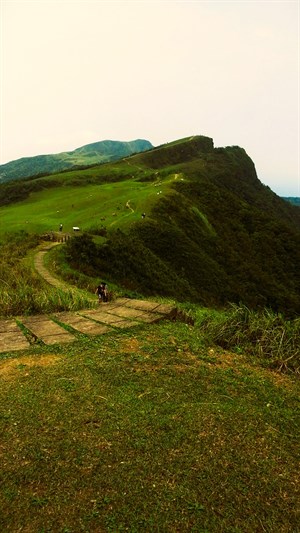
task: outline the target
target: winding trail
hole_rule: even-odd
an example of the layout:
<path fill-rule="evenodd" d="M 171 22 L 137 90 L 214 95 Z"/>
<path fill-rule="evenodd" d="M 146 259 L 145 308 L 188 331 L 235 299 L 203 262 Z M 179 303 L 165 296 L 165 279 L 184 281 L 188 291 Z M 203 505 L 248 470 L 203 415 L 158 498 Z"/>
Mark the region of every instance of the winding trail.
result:
<path fill-rule="evenodd" d="M 65 289 L 67 288 L 67 284 L 59 279 L 60 278 L 55 277 L 48 271 L 44 265 L 44 258 L 48 251 L 55 246 L 59 245 L 62 243 L 56 242 L 48 245 L 42 249 L 37 252 L 34 258 L 34 266 L 36 270 L 40 275 L 42 277 L 51 285 L 57 288 Z"/>
<path fill-rule="evenodd" d="M 130 205 L 130 200 L 128 200 L 126 204 L 126 207 L 131 210 L 132 213 L 136 212 L 134 210 Z"/>
<path fill-rule="evenodd" d="M 111 302 L 98 304 L 93 297 L 94 308 L 71 312 L 70 311 L 31 316 L 21 316 L 8 319 L 0 319 L 0 353 L 31 349 L 36 345 L 49 345 L 67 343 L 75 341 L 83 334 L 88 336 L 101 335 L 107 332 L 118 331 L 125 328 L 135 327 L 157 322 L 166 319 L 178 319 L 186 321 L 174 306 L 151 301 L 125 298 L 119 298 Z M 36 253 L 34 260 L 34 266 L 37 272 L 51 285 L 63 290 L 79 290 L 54 277 L 47 269 L 44 264 L 45 255 L 52 247 L 60 243 L 50 243 Z"/>

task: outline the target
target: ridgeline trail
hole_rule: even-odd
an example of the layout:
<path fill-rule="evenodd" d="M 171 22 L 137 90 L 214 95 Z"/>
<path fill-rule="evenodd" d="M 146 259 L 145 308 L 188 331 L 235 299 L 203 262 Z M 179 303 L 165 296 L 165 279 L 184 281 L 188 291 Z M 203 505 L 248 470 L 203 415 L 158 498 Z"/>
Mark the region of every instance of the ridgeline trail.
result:
<path fill-rule="evenodd" d="M 76 340 L 78 334 L 93 335 L 99 335 L 116 330 L 138 326 L 149 323 L 157 322 L 163 319 L 177 319 L 178 311 L 174 306 L 152 301 L 126 298 L 118 298 L 112 301 L 98 305 L 95 299 L 91 297 L 95 303 L 95 308 L 76 311 L 68 311 L 30 316 L 21 316 L 0 320 L 0 353 L 26 349 L 38 344 L 50 345 L 71 342 Z M 60 244 L 56 242 L 48 244 L 36 253 L 34 260 L 34 266 L 37 272 L 51 285 L 62 290 L 78 290 L 52 275 L 44 265 L 45 254 L 54 246 Z"/>
<path fill-rule="evenodd" d="M 42 277 L 51 285 L 58 288 L 65 289 L 68 287 L 66 283 L 62 281 L 58 278 L 53 276 L 46 268 L 44 265 L 44 258 L 45 256 L 51 248 L 60 244 L 59 242 L 55 242 L 49 244 L 42 249 L 37 252 L 34 259 L 34 266 L 36 270 L 40 275 Z"/>

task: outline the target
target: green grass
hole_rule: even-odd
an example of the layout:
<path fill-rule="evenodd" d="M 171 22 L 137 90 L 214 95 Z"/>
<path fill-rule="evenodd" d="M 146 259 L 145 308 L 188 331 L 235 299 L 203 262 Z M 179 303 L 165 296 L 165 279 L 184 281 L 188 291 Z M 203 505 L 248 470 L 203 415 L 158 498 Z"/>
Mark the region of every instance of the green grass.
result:
<path fill-rule="evenodd" d="M 208 311 L 206 316 L 200 311 L 198 322 L 201 329 L 210 338 L 212 342 L 224 348 L 241 352 L 246 352 L 255 357 L 262 363 L 272 368 L 276 368 L 280 371 L 292 371 L 300 374 L 300 319 L 286 320 L 281 314 L 277 314 L 268 309 L 253 311 L 242 305 L 232 305 L 226 311 L 214 312 Z"/>
<path fill-rule="evenodd" d="M 194 136 L 115 162 L 91 168 L 0 185 L 0 239 L 3 231 L 23 229 L 41 234 L 58 228 L 62 222 L 64 233 L 72 233 L 73 225 L 97 237 L 98 250 L 93 249 L 92 257 L 80 257 L 80 264 L 69 254 L 69 266 L 85 275 L 93 265 L 96 276 L 100 275 L 123 288 L 149 295 L 174 296 L 181 301 L 190 301 L 207 306 L 224 306 L 229 302 L 242 303 L 253 309 L 268 307 L 289 317 L 299 316 L 299 219 L 297 209 L 279 198 L 259 182 L 254 165 L 243 149 L 236 147 L 213 149 L 212 139 Z M 116 237 L 112 230 L 120 230 L 125 235 Z M 144 221 L 141 216 L 144 211 L 147 215 Z M 121 259 L 126 249 L 126 260 Z"/>
<path fill-rule="evenodd" d="M 93 306 L 95 304 L 91 300 L 91 291 L 85 290 L 80 290 L 75 284 L 66 285 L 65 290 L 55 288 L 47 283 L 33 268 L 33 258 L 38 249 L 39 239 L 37 235 L 30 235 L 23 232 L 7 235 L 0 244 L 1 248 L 2 260 L 0 264 L 0 317 L 16 316 L 23 314 L 30 314 L 49 313 L 61 310 L 76 310 Z"/>
<path fill-rule="evenodd" d="M 49 347 L 38 345 L 25 351 L 0 354 L 0 455 L 0 532 L 7 533 L 21 531 L 32 533 L 170 532 L 249 533 L 260 531 L 286 533 L 297 532 L 299 524 L 297 512 L 299 448 L 299 385 L 294 376 L 281 374 L 255 365 L 272 351 L 285 350 L 294 346 L 291 335 L 292 329 L 284 319 L 270 314 L 266 318 L 244 309 L 233 314 L 205 309 L 185 303 L 180 306 L 197 320 L 195 327 L 184 324 L 167 322 L 92 338 L 79 335 L 73 345 Z M 19 233 L 0 243 L 3 261 L 0 266 L 2 311 L 8 285 L 19 312 L 23 304 L 29 313 L 44 301 L 40 311 L 49 312 L 53 309 L 74 308 L 66 295 L 52 289 L 54 301 L 43 293 L 43 283 L 31 272 L 33 248 L 37 245 L 37 237 Z M 249 348 L 262 330 L 265 353 L 254 359 Z M 60 250 L 48 256 L 53 266 Z M 37 294 L 31 301 L 28 295 L 33 288 Z M 219 336 L 212 335 L 211 322 Z M 82 285 L 91 281 L 87 275 Z"/>
<path fill-rule="evenodd" d="M 0 235 L 7 231 L 15 232 L 21 230 L 25 230 L 32 233 L 42 233 L 50 231 L 57 231 L 61 222 L 64 232 L 72 232 L 73 226 L 78 226 L 83 230 L 91 228 L 99 228 L 103 226 L 107 228 L 125 227 L 140 219 L 143 212 L 149 213 L 152 206 L 158 197 L 158 189 L 154 183 L 144 183 L 132 180 L 127 180 L 111 184 L 91 185 L 49 189 L 31 194 L 29 198 L 18 203 L 0 208 Z M 164 194 L 173 178 L 169 178 L 167 182 L 160 185 L 159 190 Z"/>
<path fill-rule="evenodd" d="M 40 347 L 18 354 L 8 354 L 0 360 L 1 387 L 0 392 L 1 475 L 0 494 L 0 528 L 3 533 L 21 531 L 34 533 L 123 532 L 167 532 L 252 533 L 256 531 L 286 533 L 295 533 L 300 529 L 297 515 L 298 477 L 299 384 L 292 379 L 254 366 L 245 357 L 227 352 L 207 344 L 199 329 L 185 324 L 164 322 L 160 324 L 77 342 L 70 346 Z"/>

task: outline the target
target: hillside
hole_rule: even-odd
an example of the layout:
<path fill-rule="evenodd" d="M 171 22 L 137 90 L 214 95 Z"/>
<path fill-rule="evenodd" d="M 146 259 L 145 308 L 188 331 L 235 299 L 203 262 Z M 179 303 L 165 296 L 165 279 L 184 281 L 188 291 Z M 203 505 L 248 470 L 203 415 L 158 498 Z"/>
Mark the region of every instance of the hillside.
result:
<path fill-rule="evenodd" d="M 17 187 L 12 183 L 0 185 L 0 215 L 3 227 L 14 231 L 23 228 L 26 220 L 26 229 L 40 233 L 57 229 L 60 222 L 69 233 L 75 224 L 85 231 L 81 237 L 70 240 L 64 248 L 64 259 L 78 276 L 78 283 L 89 284 L 91 279 L 102 277 L 122 290 L 145 295 L 159 295 L 209 306 L 223 306 L 230 302 L 243 303 L 251 308 L 268 307 L 291 316 L 300 313 L 300 214 L 299 209 L 279 197 L 259 181 L 251 159 L 241 147 L 214 148 L 212 139 L 197 136 L 181 140 L 129 157 L 125 160 L 106 164 L 86 170 L 79 170 L 19 182 Z"/>
<path fill-rule="evenodd" d="M 136 156 L 133 161 L 155 171 L 153 185 L 158 178 L 161 187 L 169 187 L 158 198 L 145 218 L 138 221 L 126 231 L 109 233 L 107 243 L 94 250 L 88 260 L 89 269 L 94 265 L 94 273 L 98 272 L 132 290 L 137 290 L 144 294 L 159 294 L 199 302 L 206 305 L 223 305 L 229 302 L 243 302 L 251 307 L 268 307 L 289 313 L 300 312 L 300 276 L 299 272 L 300 256 L 300 220 L 297 208 L 286 203 L 261 183 L 257 177 L 254 164 L 243 149 L 235 147 L 213 149 L 208 143 L 203 148 L 203 138 L 195 139 L 171 146 L 167 146 Z M 70 252 L 69 256 L 74 265 L 79 268 L 78 249 Z M 148 183 L 149 176 L 142 178 Z M 84 271 L 84 262 L 79 269 Z"/>
<path fill-rule="evenodd" d="M 253 162 L 241 147 L 214 148 L 212 139 L 193 137 L 93 168 L 0 184 L 0 293 L 1 313 L 0 353 L 1 512 L 1 532 L 103 532 L 140 531 L 234 533 L 264 532 L 298 532 L 299 424 L 299 275 L 300 231 L 299 208 L 279 198 L 258 180 Z M 129 295 L 126 328 L 122 305 L 108 319 L 110 304 L 96 304 L 98 319 L 88 320 L 88 306 L 95 307 L 95 286 L 101 278 L 108 280 L 114 306 Z M 75 222 L 82 230 L 62 245 L 52 246 L 42 264 L 68 283 L 51 286 L 34 268 L 45 251 L 45 234 L 67 239 Z M 135 323 L 132 295 L 139 298 L 139 310 L 178 307 L 178 320 L 149 321 L 149 315 Z M 11 348 L 7 340 L 16 343 L 17 334 L 27 341 L 25 350 Z M 64 340 L 53 344 L 54 330 L 64 328 Z M 270 307 L 292 317 L 294 321 L 271 311 Z M 142 294 L 156 296 L 145 302 L 140 301 Z M 243 302 L 247 305 L 226 306 L 227 302 Z M 248 309 L 266 306 L 262 312 Z M 64 231 L 57 231 L 62 222 Z"/>
<path fill-rule="evenodd" d="M 149 141 L 143 140 L 136 140 L 129 142 L 125 142 L 106 140 L 85 145 L 72 151 L 55 154 L 42 155 L 22 158 L 5 164 L 0 166 L 0 182 L 4 183 L 11 180 L 20 179 L 33 176 L 51 174 L 65 170 L 78 167 L 86 167 L 109 161 L 113 161 L 141 151 L 152 149 L 152 145 Z"/>

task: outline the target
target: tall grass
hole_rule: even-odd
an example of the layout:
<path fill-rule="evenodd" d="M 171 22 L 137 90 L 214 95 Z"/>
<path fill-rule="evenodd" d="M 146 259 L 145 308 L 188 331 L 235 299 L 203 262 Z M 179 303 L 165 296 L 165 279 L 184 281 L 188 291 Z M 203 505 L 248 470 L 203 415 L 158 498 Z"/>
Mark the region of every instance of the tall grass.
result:
<path fill-rule="evenodd" d="M 281 314 L 277 314 L 267 308 L 261 311 L 253 311 L 243 305 L 232 305 L 228 311 L 218 313 L 208 314 L 199 319 L 199 323 L 202 331 L 215 343 L 227 349 L 246 352 L 263 360 L 271 367 L 283 371 L 291 370 L 299 374 L 300 370 L 300 318 L 290 320 L 286 320 Z"/>
<path fill-rule="evenodd" d="M 0 243 L 1 251 L 0 278 L 0 316 L 5 317 L 23 314 L 30 314 L 47 313 L 65 310 L 76 310 L 84 308 L 91 307 L 91 298 L 83 293 L 75 289 L 71 289 L 63 291 L 47 284 L 32 268 L 26 258 L 27 254 L 37 246 L 38 240 L 22 232 L 22 233 L 9 236 Z"/>
<path fill-rule="evenodd" d="M 1 302 L 0 316 L 5 317 L 23 314 L 33 314 L 48 313 L 68 310 L 73 311 L 94 306 L 91 299 L 86 297 L 77 291 L 70 290 L 66 291 L 49 287 L 42 290 L 28 286 L 19 287 L 12 293 L 6 290 L 0 290 L 0 304 Z"/>

